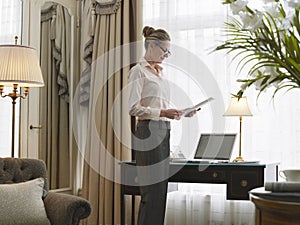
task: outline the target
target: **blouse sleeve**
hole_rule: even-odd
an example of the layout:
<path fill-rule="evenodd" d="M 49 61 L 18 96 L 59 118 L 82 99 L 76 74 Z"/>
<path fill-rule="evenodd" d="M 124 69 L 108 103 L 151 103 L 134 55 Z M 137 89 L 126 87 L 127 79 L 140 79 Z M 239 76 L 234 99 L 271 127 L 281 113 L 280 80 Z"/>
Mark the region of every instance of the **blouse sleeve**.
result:
<path fill-rule="evenodd" d="M 145 79 L 143 74 L 141 70 L 136 67 L 134 67 L 130 70 L 128 83 L 129 87 L 129 101 L 128 99 L 129 114 L 132 116 L 136 116 L 149 119 L 158 120 L 159 120 L 160 116 L 160 109 L 158 108 L 154 108 L 142 106 L 140 102 L 141 102 L 141 98 Z"/>

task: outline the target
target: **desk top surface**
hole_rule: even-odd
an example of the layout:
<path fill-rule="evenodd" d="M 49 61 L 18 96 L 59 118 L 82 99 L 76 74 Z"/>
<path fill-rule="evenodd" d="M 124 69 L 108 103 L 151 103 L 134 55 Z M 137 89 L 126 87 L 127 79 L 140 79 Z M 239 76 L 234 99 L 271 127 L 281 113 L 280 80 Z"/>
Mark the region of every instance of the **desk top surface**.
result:
<path fill-rule="evenodd" d="M 175 165 L 182 166 L 186 166 L 184 165 L 191 166 L 225 166 L 223 167 L 230 166 L 249 166 L 253 167 L 255 166 L 260 167 L 264 167 L 267 165 L 263 163 L 244 162 L 243 163 L 241 162 L 235 163 L 236 162 L 218 163 L 210 163 L 204 162 L 206 163 L 200 162 L 190 162 L 192 161 L 184 162 L 174 162 L 170 161 L 170 165 L 173 166 L 171 165 L 177 166 Z M 136 162 L 132 161 L 130 162 L 120 162 L 121 166 L 123 164 L 129 165 L 133 165 L 132 166 L 136 165 Z"/>

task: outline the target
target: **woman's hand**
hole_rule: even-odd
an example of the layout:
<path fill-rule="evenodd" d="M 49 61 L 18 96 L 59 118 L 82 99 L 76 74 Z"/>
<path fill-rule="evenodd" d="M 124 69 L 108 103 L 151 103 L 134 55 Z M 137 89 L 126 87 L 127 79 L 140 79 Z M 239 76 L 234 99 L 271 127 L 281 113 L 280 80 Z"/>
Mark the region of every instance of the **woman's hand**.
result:
<path fill-rule="evenodd" d="M 194 110 L 189 113 L 184 116 L 186 117 L 191 117 L 195 115 L 197 111 L 201 110 L 201 108 L 196 109 L 198 110 Z"/>
<path fill-rule="evenodd" d="M 167 109 L 165 110 L 161 110 L 160 115 L 162 117 L 167 117 L 165 118 L 180 120 L 181 118 L 182 112 L 181 110 L 173 109 Z"/>

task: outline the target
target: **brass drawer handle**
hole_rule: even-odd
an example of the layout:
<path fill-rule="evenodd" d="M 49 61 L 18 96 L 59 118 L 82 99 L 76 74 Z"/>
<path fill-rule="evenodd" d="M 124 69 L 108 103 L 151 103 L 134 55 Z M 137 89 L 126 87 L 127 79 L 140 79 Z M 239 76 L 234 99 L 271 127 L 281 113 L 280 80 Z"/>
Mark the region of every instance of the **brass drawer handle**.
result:
<path fill-rule="evenodd" d="M 137 183 L 138 183 L 138 179 L 137 175 L 134 179 L 134 182 Z"/>
<path fill-rule="evenodd" d="M 213 178 L 217 178 L 218 177 L 218 173 L 216 172 L 215 172 L 212 174 Z"/>
<path fill-rule="evenodd" d="M 248 185 L 248 181 L 246 180 L 241 180 L 240 184 L 242 188 L 243 187 L 247 187 Z"/>

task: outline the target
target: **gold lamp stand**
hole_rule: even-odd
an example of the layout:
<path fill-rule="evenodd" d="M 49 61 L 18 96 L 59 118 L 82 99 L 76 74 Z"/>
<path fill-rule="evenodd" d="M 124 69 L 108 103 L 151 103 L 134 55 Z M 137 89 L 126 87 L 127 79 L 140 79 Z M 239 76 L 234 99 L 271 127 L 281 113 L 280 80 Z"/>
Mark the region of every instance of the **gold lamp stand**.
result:
<path fill-rule="evenodd" d="M 15 107 L 17 98 L 20 98 L 18 97 L 25 99 L 28 94 L 29 88 L 27 87 L 24 88 L 24 94 L 23 96 L 19 94 L 18 93 L 18 84 L 13 84 L 13 91 L 10 93 L 6 95 L 3 95 L 4 90 L 4 86 L 2 85 L 0 85 L 0 93 L 1 97 L 5 98 L 6 97 L 10 97 L 12 100 L 12 134 L 11 151 L 11 155 L 12 159 L 14 157 L 15 149 Z"/>
<path fill-rule="evenodd" d="M 237 162 L 243 162 L 244 160 L 242 156 L 241 149 L 242 149 L 241 144 L 242 140 L 241 142 L 242 138 L 242 116 L 239 116 L 240 123 L 239 132 L 239 155 L 232 161 Z"/>

